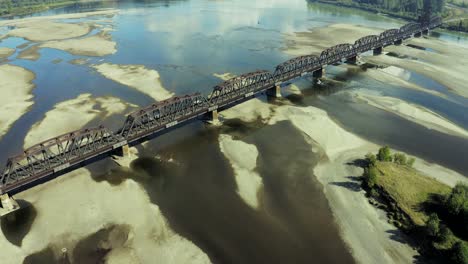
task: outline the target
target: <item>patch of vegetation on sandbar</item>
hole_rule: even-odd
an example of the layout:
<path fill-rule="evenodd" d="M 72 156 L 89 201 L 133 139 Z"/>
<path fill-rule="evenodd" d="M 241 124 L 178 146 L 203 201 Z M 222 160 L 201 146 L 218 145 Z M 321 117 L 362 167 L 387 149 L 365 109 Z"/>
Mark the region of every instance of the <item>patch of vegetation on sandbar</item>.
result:
<path fill-rule="evenodd" d="M 376 155 L 370 153 L 366 155 L 362 186 L 366 191 L 372 204 L 387 211 L 390 222 L 412 237 L 416 241 L 415 245 L 423 255 L 440 260 L 447 263 L 468 264 L 468 186 L 460 183 L 453 188 L 425 175 L 413 168 L 414 158 L 407 158 L 405 154 L 401 153 L 392 154 L 388 147 L 382 147 Z"/>

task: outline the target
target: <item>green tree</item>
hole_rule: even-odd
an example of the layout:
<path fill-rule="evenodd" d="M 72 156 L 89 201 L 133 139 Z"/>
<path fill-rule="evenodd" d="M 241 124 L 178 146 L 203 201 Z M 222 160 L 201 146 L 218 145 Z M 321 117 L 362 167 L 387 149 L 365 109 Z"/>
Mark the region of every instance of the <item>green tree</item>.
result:
<path fill-rule="evenodd" d="M 392 160 L 391 152 L 389 147 L 387 146 L 383 146 L 385 147 L 380 148 L 377 155 L 377 159 L 380 161 L 386 161 L 391 162 Z"/>
<path fill-rule="evenodd" d="M 437 215 L 438 214 L 432 213 L 429 217 L 428 221 L 426 222 L 426 226 L 428 234 L 431 236 L 435 237 L 439 235 L 440 227 L 440 220 Z"/>
<path fill-rule="evenodd" d="M 367 153 L 369 154 L 366 154 L 365 159 L 366 157 L 366 161 L 368 165 L 369 166 L 375 166 L 375 165 L 377 161 L 377 159 L 375 155 L 371 153 Z"/>
<path fill-rule="evenodd" d="M 452 247 L 452 259 L 455 263 L 460 264 L 468 264 L 468 247 L 466 244 L 466 243 L 459 241 Z"/>
<path fill-rule="evenodd" d="M 364 182 L 367 186 L 368 187 L 372 189 L 375 185 L 377 182 L 377 177 L 378 173 L 377 169 L 373 166 L 371 166 L 369 167 L 364 169 L 364 175 L 363 173 L 364 178 Z"/>
<path fill-rule="evenodd" d="M 394 163 L 401 165 L 406 165 L 407 163 L 407 158 L 405 154 L 401 153 L 396 153 L 393 155 L 393 159 Z"/>
<path fill-rule="evenodd" d="M 457 216 L 461 214 L 466 214 L 468 211 L 468 186 L 464 184 L 460 183 L 453 188 L 451 193 L 449 195 L 446 200 L 446 204 L 448 211 L 452 214 Z"/>

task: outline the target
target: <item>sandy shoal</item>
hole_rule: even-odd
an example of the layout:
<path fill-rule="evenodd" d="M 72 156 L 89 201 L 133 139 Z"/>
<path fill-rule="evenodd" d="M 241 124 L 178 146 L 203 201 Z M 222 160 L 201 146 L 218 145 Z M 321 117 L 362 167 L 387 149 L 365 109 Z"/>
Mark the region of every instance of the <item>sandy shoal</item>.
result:
<path fill-rule="evenodd" d="M 10 48 L 4 47 L 0 47 L 0 59 L 5 58 L 7 58 L 12 55 L 15 51 L 15 50 Z"/>
<path fill-rule="evenodd" d="M 354 92 L 350 92 L 352 96 L 362 100 L 368 104 L 383 110 L 391 112 L 400 116 L 406 119 L 424 126 L 429 129 L 433 129 L 443 133 L 445 133 L 462 137 L 468 137 L 468 131 L 460 127 L 438 114 L 424 107 L 406 102 L 397 98 L 386 96 L 372 95 L 371 92 L 367 92 L 362 90 L 359 90 Z"/>
<path fill-rule="evenodd" d="M 258 201 L 257 194 L 263 185 L 262 179 L 258 173 L 255 170 L 257 166 L 258 151 L 255 145 L 245 143 L 239 140 L 234 140 L 231 136 L 223 134 L 219 136 L 219 144 L 221 152 L 223 153 L 230 162 L 235 174 L 235 180 L 237 184 L 237 192 L 242 199 L 249 205 L 254 208 L 258 208 Z"/>
<path fill-rule="evenodd" d="M 323 110 L 313 107 L 298 107 L 289 105 L 271 106 L 259 100 L 251 100 L 250 109 L 270 109 L 266 123 L 273 124 L 283 120 L 289 120 L 298 130 L 302 131 L 306 141 L 310 143 L 313 152 L 323 153 L 324 157 L 314 171 L 315 176 L 323 185 L 325 194 L 340 229 L 341 236 L 349 247 L 354 257 L 358 263 L 411 263 L 417 252 L 408 245 L 397 241 L 391 237 L 396 237 L 406 240 L 405 235 L 395 227 L 389 223 L 385 212 L 369 204 L 364 192 L 360 187 L 360 183 L 353 178 L 361 176 L 363 172 L 361 168 L 348 164 L 370 152 L 377 152 L 379 146 L 365 140 L 343 129 Z M 435 164 L 431 164 L 416 157 L 415 168 L 423 172 L 428 176 L 453 186 L 459 181 L 468 181 L 465 177 L 453 171 Z M 238 118 L 242 116 L 247 120 L 260 120 L 260 113 L 254 111 L 244 112 L 240 109 L 234 107 L 226 111 L 231 111 L 231 118 Z M 342 187 L 344 186 L 354 186 L 354 188 Z"/>
<path fill-rule="evenodd" d="M 113 54 L 117 51 L 115 42 L 111 40 L 110 35 L 104 32 L 87 37 L 76 39 L 69 39 L 57 41 L 52 41 L 46 42 L 40 45 L 41 48 L 50 48 L 62 50 L 70 53 L 74 55 L 93 56 L 104 56 Z"/>
<path fill-rule="evenodd" d="M 231 73 L 214 73 L 213 76 L 225 81 L 233 78 L 237 76 L 236 75 Z"/>
<path fill-rule="evenodd" d="M 329 26 L 313 29 L 307 32 L 298 32 L 287 37 L 286 47 L 284 50 L 285 53 L 292 56 L 298 56 L 312 54 L 318 55 L 322 51 L 330 47 L 338 44 L 347 43 L 353 44 L 358 39 L 365 36 L 375 34 L 379 34 L 383 31 L 382 29 L 372 28 L 348 24 L 333 24 Z"/>
<path fill-rule="evenodd" d="M 149 96 L 158 101 L 164 100 L 172 97 L 174 93 L 167 91 L 163 86 L 161 82 L 159 73 L 155 70 L 145 68 L 143 65 L 124 65 L 106 63 L 102 64 L 91 66 L 101 74 L 107 78 L 122 84 L 133 88 Z"/>
<path fill-rule="evenodd" d="M 94 119 L 98 117 L 104 118 L 114 114 L 123 113 L 127 108 L 136 107 L 117 98 L 109 97 L 100 97 L 94 98 L 89 94 L 82 94 L 76 98 L 59 103 L 54 106 L 54 108 L 46 113 L 44 118 L 33 125 L 27 134 L 24 140 L 24 148 L 28 148 L 28 147 L 53 137 L 77 130 L 81 128 Z"/>
<path fill-rule="evenodd" d="M 71 38 L 79 37 L 87 34 L 91 31 L 91 27 L 85 24 L 63 23 L 59 23 L 47 20 L 26 20 L 24 21 L 10 22 L 9 26 L 13 26 L 16 27 L 8 32 L 8 36 L 18 37 L 26 39 L 32 41 L 36 42 L 40 42 L 54 40 L 61 40 Z"/>
<path fill-rule="evenodd" d="M 438 91 L 427 89 L 408 81 L 410 73 L 404 69 L 399 67 L 394 66 L 390 66 L 385 68 L 369 69 L 362 73 L 365 76 L 369 77 L 382 83 L 394 85 L 394 87 L 399 87 L 411 89 L 431 94 L 442 98 L 446 98 L 446 95 Z"/>
<path fill-rule="evenodd" d="M 468 97 L 468 87 L 466 84 L 468 81 L 468 75 L 465 73 L 468 66 L 468 49 L 451 42 L 445 41 L 430 37 L 424 38 L 413 38 L 406 43 L 432 49 L 434 51 L 416 49 L 405 45 L 397 46 L 391 46 L 384 48 L 388 51 L 418 59 L 418 60 L 385 56 L 368 56 L 362 60 L 382 65 L 390 65 L 403 68 L 420 74 L 432 79 L 445 86 L 449 89 L 462 96 Z"/>
<path fill-rule="evenodd" d="M 35 61 L 39 59 L 40 55 L 39 50 L 39 46 L 35 45 L 32 46 L 22 51 L 18 54 L 17 58 L 20 59 L 25 59 Z"/>
<path fill-rule="evenodd" d="M 55 254 L 59 254 L 61 248 L 65 247 L 72 253 L 78 241 L 96 232 L 107 225 L 112 224 L 125 225 L 129 227 L 129 233 L 123 244 L 113 248 L 105 258 L 109 261 L 116 260 L 120 262 L 105 262 L 109 263 L 154 263 L 155 259 L 160 263 L 210 263 L 209 257 L 191 242 L 172 231 L 157 205 L 152 204 L 144 189 L 138 184 L 132 180 L 126 180 L 118 186 L 112 186 L 107 181 L 97 182 L 93 180 L 88 170 L 81 168 L 44 184 L 17 195 L 17 199 L 24 199 L 32 203 L 37 211 L 37 215 L 28 234 L 23 239 L 21 248 L 13 245 L 0 233 L 0 245 L 2 249 L 2 263 L 7 264 L 21 263 L 22 259 L 26 256 L 41 250 L 51 244 Z"/>
<path fill-rule="evenodd" d="M 67 19 L 75 19 L 96 16 L 108 16 L 118 14 L 119 10 L 115 9 L 110 9 L 106 10 L 96 11 L 91 12 L 87 12 L 68 14 L 64 14 L 49 16 L 38 16 L 26 18 L 0 21 L 0 26 L 5 26 L 14 25 L 18 23 L 24 23 L 44 21 L 54 20 Z"/>
<path fill-rule="evenodd" d="M 35 86 L 32 82 L 35 77 L 34 73 L 21 67 L 5 64 L 0 66 L 0 90 L 2 94 L 0 97 L 0 138 L 2 138 L 7 132 L 15 121 L 19 119 L 22 115 L 28 111 L 33 104 L 32 97 L 33 99 L 32 91 Z"/>
<path fill-rule="evenodd" d="M 220 115 L 224 118 L 229 119 L 233 119 L 237 118 L 245 122 L 251 122 L 257 120 L 265 121 L 265 120 L 269 119 L 272 110 L 270 105 L 265 103 L 258 99 L 254 98 L 239 105 L 237 105 L 229 109 L 220 112 Z"/>

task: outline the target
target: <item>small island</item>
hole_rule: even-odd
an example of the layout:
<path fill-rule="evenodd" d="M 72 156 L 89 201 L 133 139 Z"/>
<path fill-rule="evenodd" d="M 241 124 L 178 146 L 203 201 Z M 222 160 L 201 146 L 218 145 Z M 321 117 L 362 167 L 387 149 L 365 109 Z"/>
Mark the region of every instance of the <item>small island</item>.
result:
<path fill-rule="evenodd" d="M 366 155 L 363 163 L 364 171 L 362 178 L 362 186 L 365 190 L 371 204 L 386 211 L 390 222 L 410 236 L 414 245 L 423 255 L 432 259 L 449 260 L 453 263 L 468 264 L 468 185 L 459 183 L 453 188 L 425 175 L 413 168 L 414 158 L 408 158 L 402 153 L 391 153 L 390 147 L 386 146 L 379 149 L 377 155 L 370 153 Z"/>

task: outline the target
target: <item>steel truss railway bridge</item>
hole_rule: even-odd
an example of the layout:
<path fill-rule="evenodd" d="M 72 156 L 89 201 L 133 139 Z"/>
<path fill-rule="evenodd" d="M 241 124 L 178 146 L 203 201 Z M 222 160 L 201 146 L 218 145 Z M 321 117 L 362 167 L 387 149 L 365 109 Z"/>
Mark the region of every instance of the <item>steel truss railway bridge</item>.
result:
<path fill-rule="evenodd" d="M 21 154 L 8 159 L 5 169 L 0 173 L 0 181 L 1 209 L 12 210 L 16 202 L 9 196 L 99 159 L 113 155 L 124 155 L 128 150 L 129 145 L 135 145 L 153 136 L 166 131 L 176 126 L 180 126 L 192 120 L 206 118 L 217 119 L 218 112 L 243 102 L 265 92 L 268 96 L 281 97 L 281 83 L 312 73 L 316 77 L 321 77 L 324 68 L 328 65 L 340 63 L 344 60 L 354 62 L 359 54 L 368 51 L 373 51 L 375 55 L 380 54 L 385 46 L 401 44 L 403 40 L 413 37 L 419 37 L 424 34 L 428 34 L 429 30 L 439 26 L 442 22 L 439 17 L 433 17 L 428 21 L 421 23 L 409 23 L 398 29 L 390 29 L 383 32 L 379 35 L 371 35 L 360 38 L 353 44 L 340 44 L 322 51 L 319 56 L 309 55 L 297 57 L 278 65 L 273 73 L 263 70 L 247 73 L 236 77 L 216 85 L 208 96 L 204 96 L 199 93 L 175 97 L 153 104 L 129 114 L 121 128 L 116 131 L 111 131 L 103 126 L 75 131 L 44 141 L 24 150 Z"/>

